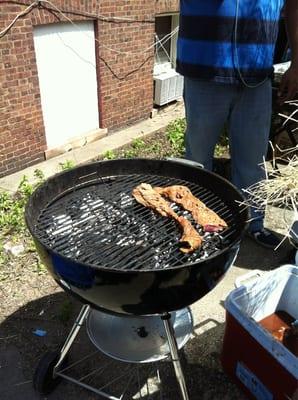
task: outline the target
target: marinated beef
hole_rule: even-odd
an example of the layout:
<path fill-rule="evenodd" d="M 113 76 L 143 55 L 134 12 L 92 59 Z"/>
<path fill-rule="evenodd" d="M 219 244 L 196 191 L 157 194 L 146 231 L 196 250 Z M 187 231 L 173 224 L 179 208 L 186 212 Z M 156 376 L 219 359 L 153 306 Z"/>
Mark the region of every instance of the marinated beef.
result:
<path fill-rule="evenodd" d="M 210 232 L 217 232 L 222 230 L 227 227 L 227 223 L 221 218 L 213 211 L 207 207 L 204 203 L 194 196 L 189 189 L 185 186 L 177 185 L 166 187 L 163 188 L 159 187 L 155 187 L 154 190 L 171 201 L 176 203 L 191 213 L 194 219 L 198 224 L 202 226 L 205 231 Z"/>
<path fill-rule="evenodd" d="M 181 245 L 180 250 L 184 253 L 189 253 L 193 252 L 201 246 L 202 242 L 202 238 L 196 230 L 188 220 L 182 216 L 179 217 L 170 206 L 170 204 L 155 190 L 154 190 L 150 184 L 142 183 L 134 189 L 132 193 L 134 197 L 138 202 L 144 206 L 152 209 L 164 217 L 172 218 L 178 223 L 180 228 L 182 231 L 182 236 L 180 240 Z"/>

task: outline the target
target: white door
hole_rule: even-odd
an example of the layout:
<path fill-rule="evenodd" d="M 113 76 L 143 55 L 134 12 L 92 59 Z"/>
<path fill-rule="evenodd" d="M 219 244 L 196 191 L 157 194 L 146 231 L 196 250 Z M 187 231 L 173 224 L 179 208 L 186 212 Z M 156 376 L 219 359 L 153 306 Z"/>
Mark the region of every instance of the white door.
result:
<path fill-rule="evenodd" d="M 95 55 L 94 28 L 93 22 L 78 22 L 75 27 L 70 23 L 59 23 L 34 28 L 34 41 L 38 72 L 41 95 L 41 101 L 48 149 L 64 144 L 73 138 L 99 128 L 99 116 L 97 92 L 96 66 Z"/>

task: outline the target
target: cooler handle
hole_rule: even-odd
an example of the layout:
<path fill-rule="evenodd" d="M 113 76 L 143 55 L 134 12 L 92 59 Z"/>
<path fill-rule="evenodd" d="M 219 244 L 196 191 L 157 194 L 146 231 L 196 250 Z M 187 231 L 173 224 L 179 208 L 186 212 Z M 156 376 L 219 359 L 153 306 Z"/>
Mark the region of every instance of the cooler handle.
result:
<path fill-rule="evenodd" d="M 238 288 L 243 285 L 243 282 L 253 278 L 257 276 L 260 277 L 263 275 L 263 271 L 259 270 L 253 270 L 241 276 L 236 278 L 235 281 L 234 285 L 237 289 Z"/>

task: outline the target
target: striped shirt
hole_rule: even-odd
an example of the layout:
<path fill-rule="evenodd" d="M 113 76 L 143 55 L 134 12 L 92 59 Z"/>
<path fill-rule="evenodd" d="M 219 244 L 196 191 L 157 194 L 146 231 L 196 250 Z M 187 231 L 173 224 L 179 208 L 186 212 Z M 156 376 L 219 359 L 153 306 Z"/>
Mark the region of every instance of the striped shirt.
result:
<path fill-rule="evenodd" d="M 236 83 L 240 81 L 240 75 L 248 83 L 256 83 L 271 75 L 275 44 L 278 32 L 278 23 L 285 0 L 180 0 L 180 23 L 177 54 L 177 71 L 184 76 L 198 79 L 228 83 Z"/>

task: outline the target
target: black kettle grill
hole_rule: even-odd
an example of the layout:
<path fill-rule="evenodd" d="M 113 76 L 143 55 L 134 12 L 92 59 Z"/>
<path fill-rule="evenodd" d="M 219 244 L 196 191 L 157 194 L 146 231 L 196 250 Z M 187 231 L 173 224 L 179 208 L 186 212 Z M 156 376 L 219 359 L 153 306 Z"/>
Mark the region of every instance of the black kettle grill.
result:
<path fill-rule="evenodd" d="M 248 211 L 243 204 L 243 196 L 233 185 L 219 176 L 200 167 L 195 163 L 183 160 L 121 159 L 93 163 L 60 173 L 44 182 L 32 195 L 26 207 L 25 218 L 41 259 L 57 283 L 67 292 L 79 299 L 84 306 L 63 348 L 49 364 L 53 379 L 58 376 L 64 358 L 78 332 L 80 326 L 87 317 L 90 310 L 122 317 L 149 316 L 162 316 L 171 354 L 183 399 L 189 399 L 178 356 L 175 332 L 170 320 L 171 313 L 183 309 L 202 297 L 215 287 L 234 261 L 248 221 Z M 137 203 L 131 194 L 133 189 L 142 182 L 157 186 L 184 185 L 197 197 L 227 222 L 228 228 L 220 233 L 204 233 L 201 226 L 197 228 L 204 238 L 202 247 L 192 254 L 182 254 L 179 249 L 180 232 L 174 221 L 163 217 Z M 178 215 L 183 215 L 191 220 L 191 215 L 175 205 L 171 205 Z M 36 386 L 44 392 L 44 378 L 39 376 Z"/>

